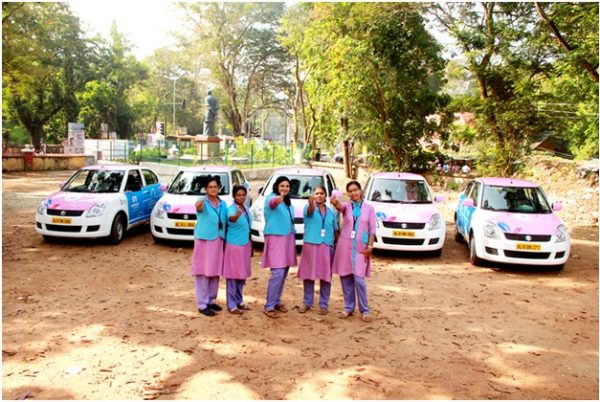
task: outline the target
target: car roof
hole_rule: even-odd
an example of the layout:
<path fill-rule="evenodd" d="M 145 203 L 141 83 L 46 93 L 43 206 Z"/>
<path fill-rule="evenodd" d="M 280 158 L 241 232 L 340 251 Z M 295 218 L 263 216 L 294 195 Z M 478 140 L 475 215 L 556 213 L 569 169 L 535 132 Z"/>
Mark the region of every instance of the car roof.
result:
<path fill-rule="evenodd" d="M 511 178 L 487 177 L 477 178 L 477 180 L 486 185 L 498 186 L 515 187 L 540 187 L 534 183 L 529 181 Z"/>
<path fill-rule="evenodd" d="M 417 174 L 401 172 L 380 172 L 376 173 L 373 173 L 372 176 L 374 178 L 400 179 L 401 180 L 425 180 L 423 176 Z"/>
<path fill-rule="evenodd" d="M 282 168 L 274 171 L 273 175 L 277 174 L 278 175 L 292 174 L 296 175 L 311 176 L 321 176 L 327 173 L 326 170 L 320 169 L 298 168 Z"/>
<path fill-rule="evenodd" d="M 202 165 L 204 166 L 200 166 L 186 167 L 180 168 L 180 171 L 191 172 L 230 172 L 234 170 L 235 170 L 235 168 L 227 166 L 219 165 Z"/>
<path fill-rule="evenodd" d="M 141 168 L 141 166 L 129 164 L 101 164 L 99 165 L 92 165 L 83 167 L 80 169 L 93 170 L 107 170 L 128 169 L 137 169 Z"/>

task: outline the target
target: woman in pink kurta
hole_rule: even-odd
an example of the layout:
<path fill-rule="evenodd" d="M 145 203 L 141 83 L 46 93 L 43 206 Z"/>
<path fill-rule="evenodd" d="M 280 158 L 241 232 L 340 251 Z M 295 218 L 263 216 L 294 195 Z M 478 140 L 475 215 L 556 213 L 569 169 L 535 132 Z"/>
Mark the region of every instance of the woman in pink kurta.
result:
<path fill-rule="evenodd" d="M 341 232 L 336 248 L 333 263 L 332 272 L 340 276 L 343 291 L 344 303 L 344 311 L 338 313 L 338 318 L 346 318 L 353 314 L 357 298 L 363 321 L 371 321 L 368 305 L 366 282 L 365 278 L 370 276 L 371 256 L 375 236 L 376 220 L 375 211 L 372 205 L 364 201 L 361 186 L 357 181 L 352 181 L 347 184 L 346 189 L 351 200 L 350 202 L 340 203 L 335 197 L 331 197 L 331 204 L 342 213 L 343 221 Z"/>

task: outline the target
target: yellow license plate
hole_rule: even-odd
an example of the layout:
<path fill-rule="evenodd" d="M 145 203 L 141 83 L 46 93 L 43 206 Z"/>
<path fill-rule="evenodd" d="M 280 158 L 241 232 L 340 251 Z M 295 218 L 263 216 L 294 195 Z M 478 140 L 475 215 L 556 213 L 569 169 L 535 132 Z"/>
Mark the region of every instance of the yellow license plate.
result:
<path fill-rule="evenodd" d="M 73 223 L 72 222 L 72 219 L 70 218 L 52 218 L 52 223 L 69 224 Z"/>
<path fill-rule="evenodd" d="M 537 244 L 523 243 L 517 243 L 516 245 L 516 249 L 519 250 L 538 251 L 542 250 L 541 249 L 541 245 Z"/>
<path fill-rule="evenodd" d="M 416 234 L 415 231 L 408 231 L 398 230 L 394 230 L 392 233 L 393 236 L 398 237 L 415 237 Z"/>
<path fill-rule="evenodd" d="M 189 221 L 176 221 L 175 223 L 175 227 L 192 228 L 194 228 L 196 223 L 195 221 L 187 222 Z"/>

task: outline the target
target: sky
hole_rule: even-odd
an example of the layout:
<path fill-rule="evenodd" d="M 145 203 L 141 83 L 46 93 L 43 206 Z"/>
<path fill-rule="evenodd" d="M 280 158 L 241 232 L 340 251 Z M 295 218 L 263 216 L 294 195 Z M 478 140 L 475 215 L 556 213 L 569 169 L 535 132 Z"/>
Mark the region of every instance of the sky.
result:
<path fill-rule="evenodd" d="M 162 1 L 140 1 L 123 0 L 119 1 L 109 0 L 83 0 L 68 1 L 72 10 L 80 19 L 84 30 L 90 36 L 98 33 L 105 39 L 109 38 L 112 21 L 116 21 L 119 32 L 123 33 L 133 46 L 132 52 L 139 60 L 151 54 L 155 49 L 173 44 L 173 40 L 169 32 L 181 26 L 182 22 L 181 11 L 177 9 L 172 2 Z"/>

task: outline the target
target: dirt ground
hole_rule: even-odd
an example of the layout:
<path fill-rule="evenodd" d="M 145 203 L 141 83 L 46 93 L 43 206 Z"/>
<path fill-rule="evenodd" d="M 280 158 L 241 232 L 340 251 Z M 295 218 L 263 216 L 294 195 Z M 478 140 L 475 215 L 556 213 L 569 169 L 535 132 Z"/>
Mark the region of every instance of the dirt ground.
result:
<path fill-rule="evenodd" d="M 466 246 L 453 242 L 451 216 L 457 194 L 446 193 L 447 240 L 441 258 L 429 258 L 416 254 L 377 252 L 373 259 L 373 275 L 368 281 L 369 303 L 376 319 L 368 325 L 354 316 L 342 321 L 333 314 L 343 307 L 339 279 L 334 277 L 329 315 L 323 317 L 312 311 L 300 316 L 302 288 L 292 269 L 284 290 L 283 302 L 294 309 L 276 321 L 262 315 L 268 272 L 259 268 L 260 250 L 255 253 L 253 277 L 247 282 L 245 297 L 252 310 L 241 316 L 222 313 L 212 319 L 199 315 L 195 307 L 192 277 L 188 275 L 192 247 L 185 244 L 155 245 L 147 227 L 128 233 L 121 245 L 114 247 L 100 241 L 66 241 L 48 244 L 34 231 L 34 211 L 42 197 L 54 191 L 72 172 L 4 174 L 2 185 L 2 311 L 3 399 L 493 399 L 598 399 L 598 226 L 571 226 L 572 256 L 562 273 L 530 268 L 471 267 Z M 222 280 L 217 302 L 225 304 L 224 284 Z"/>

